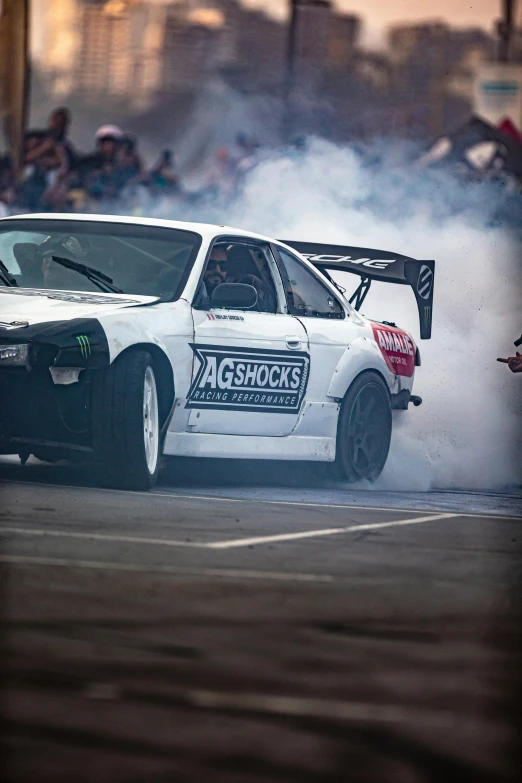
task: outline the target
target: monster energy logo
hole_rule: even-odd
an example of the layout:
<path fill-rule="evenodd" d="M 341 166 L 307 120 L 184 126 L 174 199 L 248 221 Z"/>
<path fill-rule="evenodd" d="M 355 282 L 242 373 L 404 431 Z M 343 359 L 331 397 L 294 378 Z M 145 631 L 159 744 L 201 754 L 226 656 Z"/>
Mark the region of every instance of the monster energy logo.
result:
<path fill-rule="evenodd" d="M 431 311 L 431 306 L 425 306 L 424 309 L 424 320 L 426 326 L 430 323 Z"/>
<path fill-rule="evenodd" d="M 91 349 L 89 339 L 86 335 L 77 335 L 76 338 L 79 344 L 81 352 L 83 358 L 86 359 L 91 355 Z"/>

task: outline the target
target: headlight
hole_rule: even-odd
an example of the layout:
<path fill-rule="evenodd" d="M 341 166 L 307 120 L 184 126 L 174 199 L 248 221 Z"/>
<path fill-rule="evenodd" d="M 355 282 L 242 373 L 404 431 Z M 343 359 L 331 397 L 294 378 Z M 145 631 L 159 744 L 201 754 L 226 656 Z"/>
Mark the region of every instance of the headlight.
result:
<path fill-rule="evenodd" d="M 28 364 L 29 348 L 29 344 L 20 344 L 16 345 L 8 345 L 0 346 L 0 366 L 25 366 Z"/>

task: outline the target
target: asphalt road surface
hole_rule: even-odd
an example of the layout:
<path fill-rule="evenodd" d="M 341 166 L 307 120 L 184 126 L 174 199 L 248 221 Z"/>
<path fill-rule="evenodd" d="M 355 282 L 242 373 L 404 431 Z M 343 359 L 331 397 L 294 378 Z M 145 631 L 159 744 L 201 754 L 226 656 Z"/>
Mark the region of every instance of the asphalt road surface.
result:
<path fill-rule="evenodd" d="M 4 458 L 0 472 L 2 623 L 1 649 L 3 740 L 1 780 L 27 783 L 106 782 L 244 783 L 439 782 L 453 776 L 462 783 L 518 780 L 518 714 L 522 705 L 520 604 L 522 493 L 433 492 L 419 494 L 366 492 L 328 484 L 317 467 L 170 461 L 156 490 L 143 494 L 96 489 L 80 468 L 29 463 L 25 468 Z"/>

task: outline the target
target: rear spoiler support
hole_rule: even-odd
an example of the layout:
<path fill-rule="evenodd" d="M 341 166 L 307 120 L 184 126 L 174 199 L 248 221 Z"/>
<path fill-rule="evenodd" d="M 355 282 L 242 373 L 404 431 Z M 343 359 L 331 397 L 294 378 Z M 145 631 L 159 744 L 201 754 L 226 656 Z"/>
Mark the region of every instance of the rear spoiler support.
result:
<path fill-rule="evenodd" d="M 353 305 L 356 310 L 359 311 L 370 289 L 371 283 L 371 279 L 366 277 L 361 279 L 361 281 L 355 292 L 350 296 L 349 303 Z"/>
<path fill-rule="evenodd" d="M 321 271 L 336 270 L 353 273 L 361 277 L 361 282 L 349 301 L 358 311 L 362 305 L 373 280 L 384 282 L 410 286 L 415 296 L 418 310 L 421 339 L 430 339 L 431 335 L 433 311 L 433 295 L 435 271 L 435 260 L 418 260 L 399 254 L 374 249 L 287 240 L 278 240 L 283 244 L 298 252 Z"/>

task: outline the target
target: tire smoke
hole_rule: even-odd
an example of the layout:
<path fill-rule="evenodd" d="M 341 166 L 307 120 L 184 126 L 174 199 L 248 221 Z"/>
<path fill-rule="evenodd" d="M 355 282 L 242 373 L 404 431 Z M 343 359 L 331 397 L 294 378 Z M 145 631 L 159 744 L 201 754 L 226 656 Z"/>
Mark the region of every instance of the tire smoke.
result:
<path fill-rule="evenodd" d="M 495 359 L 513 353 L 513 341 L 522 331 L 521 312 L 522 271 L 521 252 L 522 236 L 494 223 L 500 197 L 493 185 L 465 185 L 449 173 L 420 171 L 400 165 L 401 154 L 368 163 L 353 149 L 340 147 L 322 140 L 313 140 L 304 152 L 279 153 L 260 163 L 248 174 L 240 197 L 205 214 L 197 211 L 186 218 L 219 222 L 272 236 L 386 249 L 420 258 L 435 258 L 436 266 L 433 336 L 431 341 L 419 342 L 417 313 L 412 292 L 404 287 L 376 283 L 362 309 L 369 317 L 394 321 L 410 331 L 420 346 L 422 362 L 415 379 L 415 393 L 423 397 L 423 406 L 397 413 L 391 452 L 384 474 L 373 488 L 411 490 L 451 487 L 485 489 L 506 487 L 521 482 L 521 444 L 522 376 L 514 375 Z M 338 273 L 338 280 L 351 292 L 358 283 L 352 275 Z"/>

